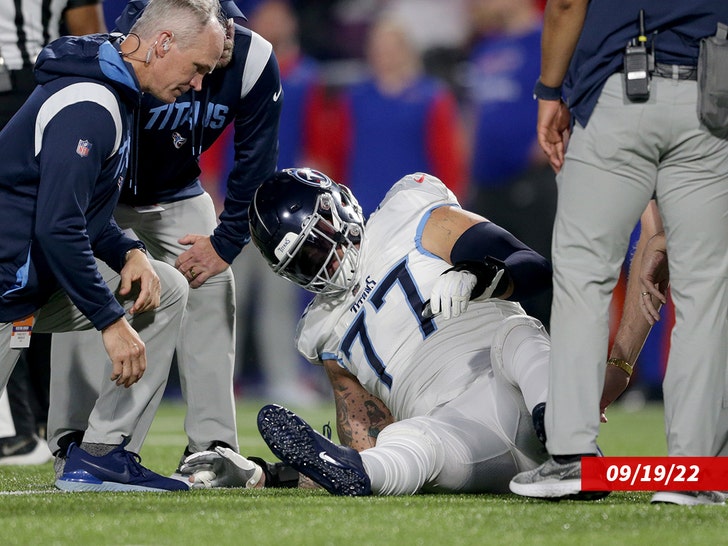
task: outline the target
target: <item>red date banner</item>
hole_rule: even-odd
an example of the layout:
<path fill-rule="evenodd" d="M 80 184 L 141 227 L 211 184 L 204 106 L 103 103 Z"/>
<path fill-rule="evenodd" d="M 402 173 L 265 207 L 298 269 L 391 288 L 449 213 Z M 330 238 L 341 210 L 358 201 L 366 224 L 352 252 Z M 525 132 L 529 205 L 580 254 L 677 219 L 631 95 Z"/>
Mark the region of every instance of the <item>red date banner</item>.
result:
<path fill-rule="evenodd" d="M 728 490 L 728 457 L 583 457 L 582 462 L 582 490 L 591 491 L 655 491 L 686 490 L 695 491 L 714 490 L 723 491 Z"/>

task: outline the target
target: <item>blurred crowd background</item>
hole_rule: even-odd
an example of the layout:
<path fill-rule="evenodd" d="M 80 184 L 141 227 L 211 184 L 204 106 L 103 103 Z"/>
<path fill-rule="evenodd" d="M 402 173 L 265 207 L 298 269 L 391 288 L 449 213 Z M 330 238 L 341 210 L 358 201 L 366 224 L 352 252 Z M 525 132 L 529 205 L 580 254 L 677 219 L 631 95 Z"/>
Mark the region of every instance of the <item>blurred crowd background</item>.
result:
<path fill-rule="evenodd" d="M 248 19 L 247 25 L 272 43 L 279 62 L 284 90 L 278 167 L 315 166 L 353 189 L 367 214 L 371 213 L 392 183 L 410 172 L 425 171 L 440 177 L 459 198 L 463 206 L 500 224 L 548 258 L 556 201 L 555 178 L 535 140 L 536 105 L 531 92 L 539 74 L 543 0 L 235 0 Z M 304 291 L 270 273 L 255 249 L 248 245 L 234 263 L 238 304 L 238 349 L 235 392 L 242 397 L 266 397 L 281 403 L 305 405 L 329 399 L 324 377 L 296 354 L 293 343 L 296 322 L 309 297 Z M 627 396 L 636 403 L 659 398 L 674 311 L 669 303 L 646 343 Z M 202 157 L 202 181 L 211 195 L 221 201 L 232 160 L 232 131 Z M 550 298 L 522 302 L 527 311 L 549 326 Z M 104 0 L 104 11 L 109 30 L 127 0 Z M 625 278 L 621 280 L 612 303 L 613 331 L 621 313 Z M 179 386 L 172 377 L 166 394 L 174 396 Z"/>

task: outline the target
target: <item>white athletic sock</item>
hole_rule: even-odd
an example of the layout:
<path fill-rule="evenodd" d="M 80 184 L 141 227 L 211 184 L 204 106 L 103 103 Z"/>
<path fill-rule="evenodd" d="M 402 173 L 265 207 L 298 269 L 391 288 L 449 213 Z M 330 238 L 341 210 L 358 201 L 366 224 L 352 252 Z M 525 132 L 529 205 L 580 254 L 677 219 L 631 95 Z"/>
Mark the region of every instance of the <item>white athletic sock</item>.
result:
<path fill-rule="evenodd" d="M 404 427 L 397 427 L 395 422 L 378 436 L 376 447 L 362 451 L 361 455 L 364 466 L 370 479 L 373 493 L 380 495 L 411 495 L 417 493 L 433 473 L 436 467 L 438 457 L 436 449 L 424 435 L 418 431 L 412 430 L 403 430 Z M 392 426 L 401 430 L 392 430 L 385 434 Z"/>

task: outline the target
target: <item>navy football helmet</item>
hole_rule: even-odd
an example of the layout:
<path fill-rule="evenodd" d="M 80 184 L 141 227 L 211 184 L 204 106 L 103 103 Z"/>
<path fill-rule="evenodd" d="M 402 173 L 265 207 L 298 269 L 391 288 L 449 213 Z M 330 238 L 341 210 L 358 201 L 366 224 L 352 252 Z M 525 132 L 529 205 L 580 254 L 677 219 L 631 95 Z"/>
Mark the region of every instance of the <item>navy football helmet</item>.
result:
<path fill-rule="evenodd" d="M 364 232 L 364 219 L 361 208 L 349 189 L 335 182 L 321 172 L 308 168 L 293 168 L 277 172 L 257 189 L 249 208 L 251 239 L 276 273 L 311 292 L 334 295 L 342 293 L 353 287 L 358 279 L 360 248 Z"/>

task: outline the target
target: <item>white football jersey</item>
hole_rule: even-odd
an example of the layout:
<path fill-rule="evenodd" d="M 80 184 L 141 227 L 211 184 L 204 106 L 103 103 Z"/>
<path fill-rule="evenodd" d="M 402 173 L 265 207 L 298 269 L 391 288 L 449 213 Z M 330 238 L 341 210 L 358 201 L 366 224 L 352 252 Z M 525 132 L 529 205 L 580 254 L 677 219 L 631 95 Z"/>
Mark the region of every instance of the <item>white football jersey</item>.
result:
<path fill-rule="evenodd" d="M 357 377 L 365 389 L 382 400 L 397 420 L 424 414 L 460 394 L 478 377 L 490 372 L 490 347 L 494 331 L 505 316 L 525 313 L 518 303 L 495 299 L 470 303 L 467 311 L 456 318 L 422 318 L 422 311 L 436 280 L 451 265 L 421 247 L 421 237 L 424 226 L 432 211 L 441 206 L 460 206 L 455 196 L 438 178 L 422 173 L 405 176 L 393 186 L 367 222 L 360 264 L 360 283 L 351 293 L 335 298 L 318 295 L 310 304 L 299 323 L 296 343 L 299 351 L 311 362 L 321 364 L 322 360 L 333 359 Z"/>

